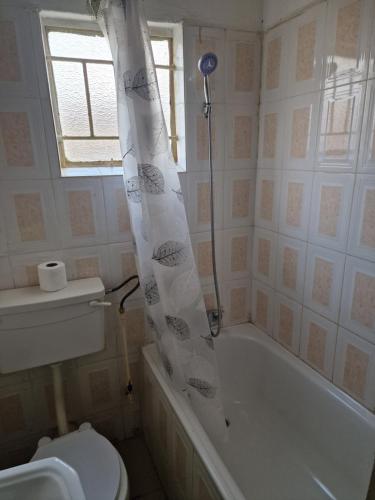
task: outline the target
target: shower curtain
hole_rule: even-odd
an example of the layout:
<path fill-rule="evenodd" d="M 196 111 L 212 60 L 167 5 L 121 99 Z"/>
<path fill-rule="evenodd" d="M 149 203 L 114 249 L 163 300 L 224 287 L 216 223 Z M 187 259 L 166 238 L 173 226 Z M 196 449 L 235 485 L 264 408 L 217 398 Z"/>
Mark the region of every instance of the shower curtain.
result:
<path fill-rule="evenodd" d="M 169 147 L 169 140 L 162 110 L 148 29 L 142 10 L 141 0 L 101 0 L 98 17 L 102 29 L 109 41 L 113 58 L 117 92 L 119 132 L 123 162 L 124 179 L 136 251 L 137 267 L 145 299 L 148 325 L 154 334 L 162 362 L 166 372 L 177 388 L 185 393 L 207 432 L 223 433 L 225 422 L 222 410 L 214 344 L 208 323 L 200 285 L 191 245 L 183 198 L 177 172 Z"/>

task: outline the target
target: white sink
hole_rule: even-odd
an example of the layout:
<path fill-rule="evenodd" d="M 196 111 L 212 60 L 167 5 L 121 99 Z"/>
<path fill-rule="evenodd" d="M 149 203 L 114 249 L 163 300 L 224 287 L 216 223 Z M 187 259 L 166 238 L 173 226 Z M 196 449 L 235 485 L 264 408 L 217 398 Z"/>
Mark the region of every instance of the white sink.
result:
<path fill-rule="evenodd" d="M 53 457 L 32 462 L 0 471 L 0 500 L 85 500 L 85 496 L 83 492 L 79 477 L 74 469 L 58 458 Z"/>

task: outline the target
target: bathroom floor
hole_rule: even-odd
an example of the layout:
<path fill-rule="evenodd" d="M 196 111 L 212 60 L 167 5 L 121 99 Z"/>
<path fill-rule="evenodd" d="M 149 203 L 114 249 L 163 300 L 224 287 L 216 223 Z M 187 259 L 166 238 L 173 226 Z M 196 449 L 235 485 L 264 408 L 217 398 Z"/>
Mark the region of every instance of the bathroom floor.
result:
<path fill-rule="evenodd" d="M 142 437 L 136 437 L 122 441 L 117 447 L 124 461 L 128 474 L 130 485 L 130 500 L 167 500 L 156 471 L 145 443 Z"/>

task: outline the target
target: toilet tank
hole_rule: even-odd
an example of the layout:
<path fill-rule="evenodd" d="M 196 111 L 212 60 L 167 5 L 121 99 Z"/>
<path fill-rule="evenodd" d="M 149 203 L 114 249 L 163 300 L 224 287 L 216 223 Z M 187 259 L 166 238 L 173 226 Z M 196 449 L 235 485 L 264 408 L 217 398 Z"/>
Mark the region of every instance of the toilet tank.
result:
<path fill-rule="evenodd" d="M 102 350 L 104 346 L 104 310 L 100 303 L 105 294 L 105 290 L 101 278 L 87 278 L 68 282 L 67 288 L 54 292 L 43 292 L 38 286 L 0 291 L 0 373 L 8 373 L 53 363 L 74 358 Z"/>

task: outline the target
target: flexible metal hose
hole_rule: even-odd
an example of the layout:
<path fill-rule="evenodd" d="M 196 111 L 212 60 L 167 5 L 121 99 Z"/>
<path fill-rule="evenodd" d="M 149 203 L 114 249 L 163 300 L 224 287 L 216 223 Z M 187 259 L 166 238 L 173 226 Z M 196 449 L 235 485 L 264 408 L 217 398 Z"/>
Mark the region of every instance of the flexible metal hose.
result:
<path fill-rule="evenodd" d="M 218 280 L 217 275 L 216 258 L 215 235 L 215 225 L 214 202 L 214 180 L 213 171 L 212 148 L 212 133 L 211 106 L 208 76 L 204 76 L 204 87 L 206 102 L 204 108 L 204 115 L 207 120 L 208 132 L 208 156 L 210 175 L 209 174 L 210 184 L 210 199 L 211 221 L 211 241 L 212 263 L 216 301 L 218 312 L 218 320 L 216 330 L 215 332 L 210 324 L 211 336 L 216 337 L 219 335 L 222 328 L 222 312 Z"/>

